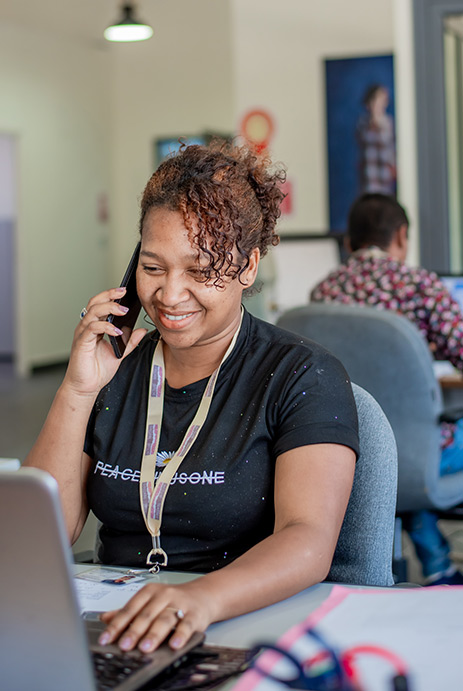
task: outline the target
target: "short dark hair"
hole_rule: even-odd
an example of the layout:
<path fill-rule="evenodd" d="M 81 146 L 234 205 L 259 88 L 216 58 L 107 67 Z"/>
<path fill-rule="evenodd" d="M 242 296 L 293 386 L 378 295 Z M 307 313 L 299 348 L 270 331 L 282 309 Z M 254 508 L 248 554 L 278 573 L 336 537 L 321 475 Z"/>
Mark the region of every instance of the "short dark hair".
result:
<path fill-rule="evenodd" d="M 403 225 L 409 226 L 408 218 L 404 209 L 394 197 L 378 193 L 367 193 L 358 198 L 352 206 L 349 213 L 347 235 L 353 252 L 361 248 L 373 245 L 385 250 L 390 246 L 395 231 Z"/>

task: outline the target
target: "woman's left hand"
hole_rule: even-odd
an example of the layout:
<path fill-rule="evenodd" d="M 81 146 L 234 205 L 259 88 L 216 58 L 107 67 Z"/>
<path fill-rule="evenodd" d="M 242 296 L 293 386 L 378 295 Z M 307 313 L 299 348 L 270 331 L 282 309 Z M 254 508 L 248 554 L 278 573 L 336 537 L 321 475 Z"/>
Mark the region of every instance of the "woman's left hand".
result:
<path fill-rule="evenodd" d="M 182 648 L 194 633 L 204 631 L 214 619 L 211 599 L 196 583 L 193 592 L 190 583 L 172 586 L 155 583 L 147 584 L 121 609 L 101 614 L 101 620 L 108 626 L 100 637 L 99 642 L 103 645 L 117 642 L 121 649 L 127 651 L 137 647 L 144 652 L 152 652 L 169 636 L 169 645 L 173 648 Z"/>

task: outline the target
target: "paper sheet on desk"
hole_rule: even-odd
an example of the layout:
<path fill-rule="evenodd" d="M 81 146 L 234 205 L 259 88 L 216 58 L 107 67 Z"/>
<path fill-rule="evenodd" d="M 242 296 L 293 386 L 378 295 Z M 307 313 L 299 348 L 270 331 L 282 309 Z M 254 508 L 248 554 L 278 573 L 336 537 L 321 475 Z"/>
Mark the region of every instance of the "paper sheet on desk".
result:
<path fill-rule="evenodd" d="M 336 585 L 326 601 L 302 623 L 289 630 L 278 642 L 279 646 L 288 649 L 300 659 L 306 658 L 315 652 L 314 642 L 303 634 L 304 628 L 315 627 L 326 640 L 336 648 L 342 650 L 358 644 L 376 644 L 398 654 L 408 665 L 410 691 L 437 691 L 463 688 L 463 667 L 461 658 L 463 647 L 463 586 L 398 589 L 379 591 L 371 589 L 353 590 Z M 369 691 L 390 691 L 394 671 L 383 660 L 369 657 L 358 663 L 363 688 Z M 273 691 L 282 687 L 264 678 L 252 669 L 243 675 L 233 691 Z"/>
<path fill-rule="evenodd" d="M 76 589 L 81 612 L 88 611 L 102 612 L 120 608 L 146 583 L 146 579 L 136 580 L 135 581 L 121 584 L 111 584 L 103 582 L 105 578 L 114 579 L 117 573 L 114 569 L 108 570 L 101 568 L 97 571 L 91 570 L 87 572 L 82 572 L 74 578 L 74 582 Z M 124 571 L 121 576 L 128 572 Z"/>

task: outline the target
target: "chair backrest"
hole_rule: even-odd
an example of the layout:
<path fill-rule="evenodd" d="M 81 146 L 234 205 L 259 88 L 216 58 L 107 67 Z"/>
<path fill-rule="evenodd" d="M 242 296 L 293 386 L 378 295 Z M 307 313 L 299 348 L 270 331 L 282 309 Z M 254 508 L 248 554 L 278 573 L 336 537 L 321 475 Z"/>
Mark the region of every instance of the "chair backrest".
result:
<path fill-rule="evenodd" d="M 393 584 L 392 561 L 397 484 L 397 452 L 395 440 L 390 424 L 379 405 L 370 394 L 353 383 L 353 390 L 358 412 L 360 453 L 356 466 L 352 491 L 338 541 L 332 565 L 327 580 L 362 585 L 389 586 Z"/>
<path fill-rule="evenodd" d="M 433 363 L 429 348 L 416 326 L 406 318 L 393 312 L 376 308 L 335 303 L 312 303 L 286 312 L 278 321 L 279 326 L 319 342 L 339 358 L 346 368 L 352 380 L 371 393 L 383 409 L 392 427 L 397 442 L 399 463 L 397 512 L 431 508 L 448 508 L 463 501 L 463 472 L 440 478 L 440 440 L 439 417 L 442 410 L 442 397 L 440 387 L 433 370 Z"/>

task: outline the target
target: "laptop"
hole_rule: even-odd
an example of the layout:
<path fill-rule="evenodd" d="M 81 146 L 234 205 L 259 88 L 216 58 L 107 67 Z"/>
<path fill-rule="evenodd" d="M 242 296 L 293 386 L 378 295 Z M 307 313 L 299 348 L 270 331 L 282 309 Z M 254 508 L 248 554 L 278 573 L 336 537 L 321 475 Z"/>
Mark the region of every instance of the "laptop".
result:
<path fill-rule="evenodd" d="M 202 642 L 204 634 L 195 634 L 188 645 L 175 652 L 165 644 L 149 656 L 138 652 L 124 653 L 116 646 L 98 646 L 97 639 L 103 627 L 100 622 L 85 621 L 81 618 L 73 581 L 72 559 L 60 503 L 57 483 L 48 473 L 32 468 L 23 468 L 17 471 L 0 471 L 0 686 L 3 691 L 91 691 L 110 689 L 129 691 L 140 688 L 150 680 L 150 688 L 156 688 L 152 679 L 178 664 L 187 652 Z"/>

